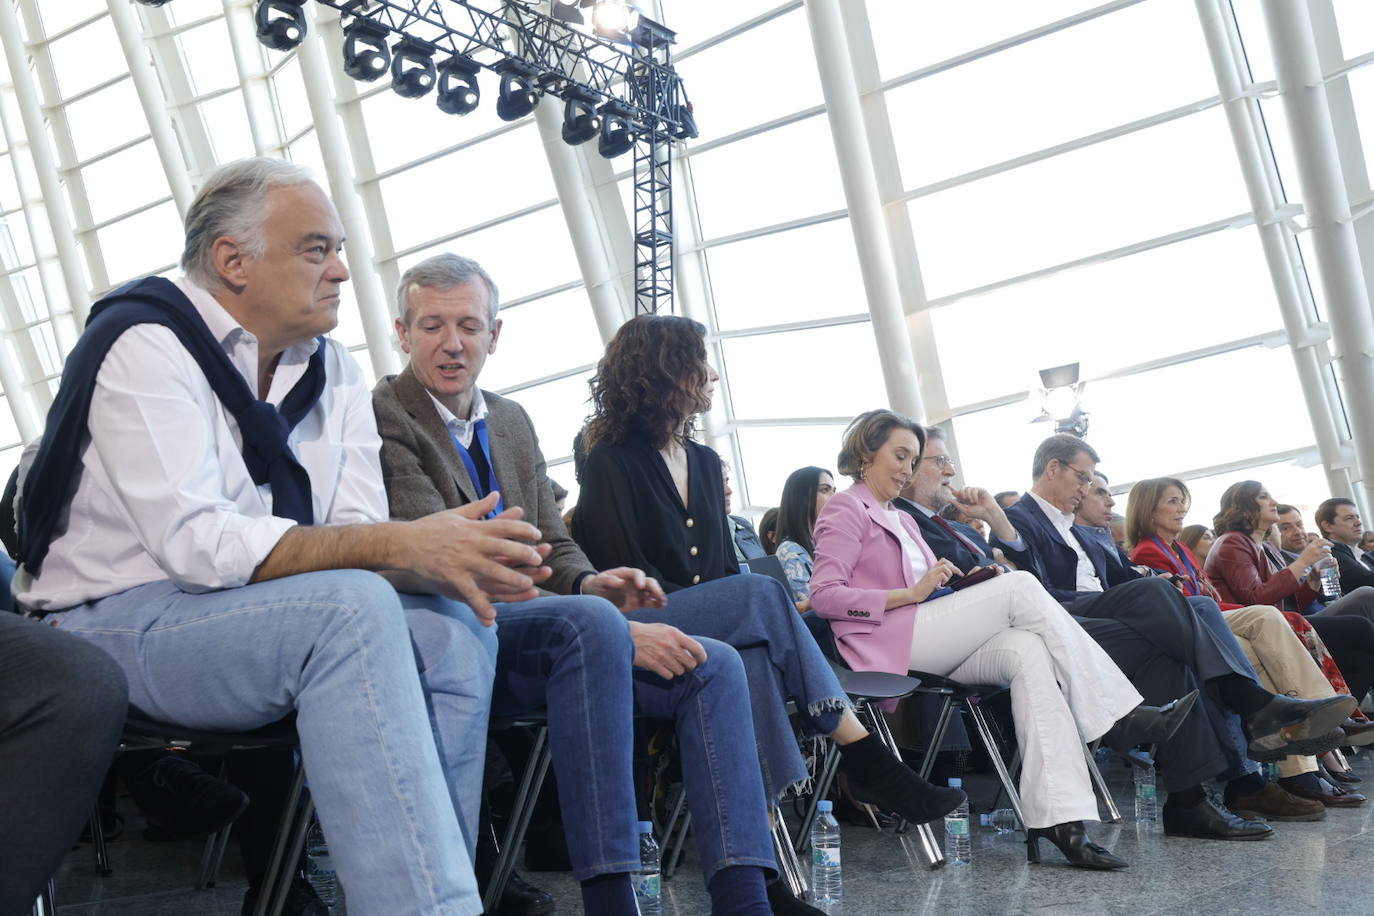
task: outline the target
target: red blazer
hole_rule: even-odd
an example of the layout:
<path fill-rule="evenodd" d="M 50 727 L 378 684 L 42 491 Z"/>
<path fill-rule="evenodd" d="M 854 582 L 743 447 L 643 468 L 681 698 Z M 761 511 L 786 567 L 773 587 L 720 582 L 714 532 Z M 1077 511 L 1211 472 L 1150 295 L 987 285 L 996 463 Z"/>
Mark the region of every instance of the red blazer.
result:
<path fill-rule="evenodd" d="M 1137 544 L 1132 551 L 1131 558 L 1134 563 L 1181 576 L 1190 582 L 1184 589 L 1184 593 L 1190 596 L 1197 595 L 1213 598 L 1223 611 L 1242 607 L 1242 605 L 1224 601 L 1204 570 L 1203 565 L 1189 547 L 1180 541 L 1176 541 L 1174 546 L 1184 552 L 1193 569 L 1198 571 L 1198 583 L 1192 584 L 1188 568 L 1177 556 L 1160 547 L 1153 538 Z"/>
<path fill-rule="evenodd" d="M 1282 607 L 1284 599 L 1292 597 L 1300 610 L 1308 608 L 1317 598 L 1317 592 L 1304 582 L 1299 582 L 1294 574 L 1286 567 L 1277 568 L 1265 552 L 1245 532 L 1233 531 L 1219 536 L 1214 543 L 1205 564 L 1205 571 L 1224 600 L 1244 605 L 1266 604 Z"/>

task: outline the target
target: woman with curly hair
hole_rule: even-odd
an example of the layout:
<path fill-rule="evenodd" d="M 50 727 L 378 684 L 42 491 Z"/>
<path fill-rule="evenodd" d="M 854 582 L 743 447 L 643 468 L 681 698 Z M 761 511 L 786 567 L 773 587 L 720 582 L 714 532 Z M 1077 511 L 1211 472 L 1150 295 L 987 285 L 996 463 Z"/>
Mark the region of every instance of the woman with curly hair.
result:
<path fill-rule="evenodd" d="M 624 324 L 608 346 L 591 384 L 593 412 L 579 439 L 584 451 L 574 529 L 576 539 L 595 568 L 635 567 L 656 578 L 666 592 L 711 588 L 716 600 L 695 603 L 689 619 L 666 608 L 632 611 L 630 619 L 669 623 L 690 634 L 720 639 L 739 650 L 748 679 L 765 786 L 772 800 L 803 784 L 808 777 L 785 706 L 793 699 L 808 731 L 833 737 L 840 746 L 846 771 L 860 796 L 913 822 L 927 822 L 955 808 L 965 797 L 960 790 L 932 786 L 894 756 L 856 719 L 834 674 L 782 586 L 768 576 L 739 574 L 727 526 L 720 459 L 714 451 L 691 438 L 697 414 L 709 408 L 716 376 L 706 359 L 703 325 L 677 316 L 641 315 Z"/>

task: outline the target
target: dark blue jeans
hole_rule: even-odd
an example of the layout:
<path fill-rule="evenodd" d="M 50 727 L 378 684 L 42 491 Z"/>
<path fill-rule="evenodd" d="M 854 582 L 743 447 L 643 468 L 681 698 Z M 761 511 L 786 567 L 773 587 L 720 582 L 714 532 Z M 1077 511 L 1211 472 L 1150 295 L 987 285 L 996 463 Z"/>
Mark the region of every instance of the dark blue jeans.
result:
<path fill-rule="evenodd" d="M 1219 741 L 1227 766 L 1226 770 L 1215 778 L 1224 782 L 1258 771 L 1258 765 L 1246 756 L 1248 747 L 1239 716 L 1227 709 L 1214 704 L 1207 697 L 1203 705 L 1217 732 Z M 1199 621 L 1216 639 L 1218 645 L 1225 647 L 1225 654 L 1237 673 L 1245 674 L 1259 684 L 1259 678 L 1248 658 L 1240 647 L 1215 601 L 1208 597 L 1194 596 L 1186 599 Z"/>

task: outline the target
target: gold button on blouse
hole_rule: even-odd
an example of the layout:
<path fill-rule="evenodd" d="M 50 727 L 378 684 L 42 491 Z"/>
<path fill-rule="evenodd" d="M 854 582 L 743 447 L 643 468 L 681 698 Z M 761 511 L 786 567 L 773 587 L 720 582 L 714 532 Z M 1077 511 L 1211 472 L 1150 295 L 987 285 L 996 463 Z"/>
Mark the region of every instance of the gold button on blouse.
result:
<path fill-rule="evenodd" d="M 698 549 L 696 546 L 692 546 L 689 550 L 689 554 L 694 557 L 698 555 Z"/>
<path fill-rule="evenodd" d="M 694 575 L 692 581 L 694 585 L 700 583 L 701 579 L 700 575 Z"/>
<path fill-rule="evenodd" d="M 687 518 L 685 523 L 686 527 L 690 528 L 694 526 L 694 518 Z"/>

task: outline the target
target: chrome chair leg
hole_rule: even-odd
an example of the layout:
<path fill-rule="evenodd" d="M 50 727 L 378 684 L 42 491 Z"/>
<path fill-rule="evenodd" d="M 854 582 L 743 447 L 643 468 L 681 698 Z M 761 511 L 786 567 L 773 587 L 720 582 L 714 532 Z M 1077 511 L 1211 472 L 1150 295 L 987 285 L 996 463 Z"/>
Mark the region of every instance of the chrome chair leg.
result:
<path fill-rule="evenodd" d="M 282 864 L 287 861 L 286 856 L 287 848 L 293 828 L 300 815 L 299 811 L 305 791 L 304 787 L 305 775 L 303 766 L 298 763 L 295 772 L 272 848 L 263 884 L 260 888 L 257 904 L 254 911 L 254 916 L 266 916 L 276 890 L 275 885 L 276 876 L 285 871 Z M 309 817 L 308 813 L 304 818 L 308 825 Z M 313 803 L 309 806 L 313 814 Z"/>
<path fill-rule="evenodd" d="M 551 760 L 551 755 L 548 745 L 548 728 L 542 725 L 536 729 L 529 760 L 522 775 L 512 811 L 512 817 L 506 828 L 504 842 L 501 847 L 483 903 L 485 912 L 493 912 L 515 867 L 515 858 L 526 834 L 538 794 L 544 782 Z"/>
<path fill-rule="evenodd" d="M 685 841 L 692 825 L 692 813 L 686 806 L 686 788 L 684 784 L 678 789 L 670 815 L 664 826 L 663 838 L 660 843 L 661 865 L 661 876 L 663 880 L 670 880 L 675 874 L 684 851 Z"/>
<path fill-rule="evenodd" d="M 91 832 L 96 875 L 103 877 L 109 877 L 112 873 L 107 843 L 103 831 L 103 825 L 98 803 L 89 820 L 89 828 Z"/>
<path fill-rule="evenodd" d="M 31 911 L 31 916 L 56 916 L 54 881 L 49 880 L 36 899 Z"/>
<path fill-rule="evenodd" d="M 1088 770 L 1094 786 L 1107 808 L 1108 816 L 1106 823 L 1122 823 L 1122 816 L 1115 802 L 1112 794 L 1096 762 L 1095 753 L 1100 740 L 1084 746 L 1084 751 Z"/>
<path fill-rule="evenodd" d="M 922 778 L 928 780 L 948 729 L 954 711 L 954 700 L 952 694 L 946 694 L 934 727 L 927 743 L 927 748 L 919 772 Z"/>
<path fill-rule="evenodd" d="M 838 770 L 840 759 L 839 748 L 829 741 L 829 749 L 821 769 L 817 775 L 813 784 L 813 791 L 811 799 L 807 805 L 793 847 L 798 856 L 809 843 L 809 834 L 816 816 L 818 803 L 826 797 L 833 783 Z"/>
<path fill-rule="evenodd" d="M 275 884 L 272 894 L 271 906 L 265 916 L 281 916 L 292 881 L 292 875 L 304 849 L 307 832 L 312 822 L 314 814 L 314 804 L 308 790 L 304 790 L 301 810 L 296 818 L 285 850 L 286 856 L 281 867 L 275 876 Z M 264 889 L 259 901 L 259 907 L 268 894 Z M 265 885 L 271 884 L 273 875 L 269 874 L 265 880 Z"/>
<path fill-rule="evenodd" d="M 918 848 L 932 870 L 942 867 L 946 862 L 941 845 L 937 841 L 929 822 L 913 825 L 917 835 Z M 884 723 L 880 724 L 875 722 L 874 732 L 894 756 L 900 757 L 900 751 L 891 732 Z M 943 732 L 933 738 L 943 741 Z M 903 825 L 907 823 L 903 821 L 899 828 L 899 832 L 905 832 Z M 878 710 L 871 710 L 872 714 L 880 718 Z M 930 747 L 938 749 L 939 743 L 933 743 Z M 934 755 L 927 753 L 927 761 Z"/>
<path fill-rule="evenodd" d="M 1003 787 L 1007 793 L 1009 802 L 1019 822 L 1025 823 L 1018 792 L 1013 783 L 985 715 L 978 705 L 966 699 L 965 706 L 974 722 Z"/>
<path fill-rule="evenodd" d="M 782 874 L 793 894 L 799 899 L 804 899 L 808 886 L 808 881 L 802 870 L 802 866 L 793 847 L 793 843 L 780 808 L 775 804 L 772 809 L 773 822 L 772 827 L 772 834 L 775 856 Z"/>

